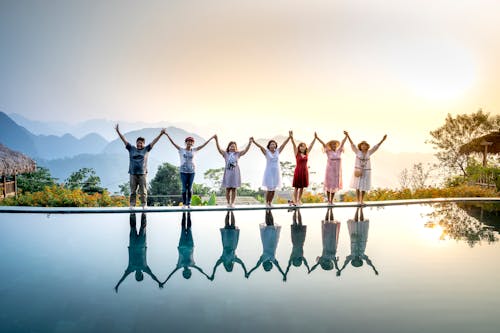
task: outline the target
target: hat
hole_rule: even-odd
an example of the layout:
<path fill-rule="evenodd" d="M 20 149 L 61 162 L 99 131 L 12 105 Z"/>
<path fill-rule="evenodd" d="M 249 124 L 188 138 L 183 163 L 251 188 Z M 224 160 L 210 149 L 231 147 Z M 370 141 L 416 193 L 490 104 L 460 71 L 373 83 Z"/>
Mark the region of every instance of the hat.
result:
<path fill-rule="evenodd" d="M 189 141 L 193 141 L 194 142 L 195 141 L 193 137 L 189 136 L 185 139 L 185 142 Z"/>

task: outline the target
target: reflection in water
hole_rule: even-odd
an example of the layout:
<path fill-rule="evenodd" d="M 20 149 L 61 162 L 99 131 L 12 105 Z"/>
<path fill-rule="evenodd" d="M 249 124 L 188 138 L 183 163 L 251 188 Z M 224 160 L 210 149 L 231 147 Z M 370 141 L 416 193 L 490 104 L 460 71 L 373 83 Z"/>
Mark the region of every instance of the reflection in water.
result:
<path fill-rule="evenodd" d="M 192 235 L 191 226 L 191 212 L 184 212 L 182 215 L 181 229 L 181 233 L 178 248 L 178 252 L 179 258 L 175 269 L 170 273 L 166 279 L 162 284 L 163 286 L 179 269 L 183 268 L 182 274 L 185 279 L 189 279 L 192 274 L 191 268 L 196 269 L 208 278 L 210 278 L 201 268 L 196 265 L 193 257 L 194 247 L 194 243 Z"/>
<path fill-rule="evenodd" d="M 280 266 L 278 261 L 275 256 L 280 234 L 281 226 L 274 224 L 273 216 L 271 210 L 266 210 L 265 223 L 259 225 L 262 244 L 263 252 L 258 261 L 256 265 L 248 272 L 246 276 L 249 277 L 254 270 L 255 270 L 262 264 L 265 271 L 270 271 L 273 267 L 273 263 L 283 276 L 283 280 L 286 280 L 286 276 Z"/>
<path fill-rule="evenodd" d="M 155 281 L 162 287 L 162 284 L 152 272 L 147 263 L 147 257 L 146 252 L 147 248 L 146 241 L 146 227 L 147 223 L 146 218 L 146 214 L 142 212 L 141 219 L 141 223 L 139 231 L 138 233 L 136 229 L 136 213 L 130 213 L 130 223 L 129 246 L 128 248 L 129 258 L 128 266 L 123 275 L 114 288 L 117 293 L 120 285 L 131 272 L 135 271 L 135 277 L 136 281 L 142 281 L 144 278 L 143 272 L 147 273 Z"/>
<path fill-rule="evenodd" d="M 351 243 L 351 254 L 347 256 L 343 266 L 338 273 L 338 276 L 343 271 L 350 261 L 352 266 L 357 267 L 361 267 L 364 260 L 373 269 L 376 275 L 378 275 L 378 272 L 369 258 L 365 253 L 367 243 L 369 226 L 369 220 L 364 218 L 363 211 L 363 207 L 358 207 L 353 220 L 347 220 L 348 227 Z"/>
<path fill-rule="evenodd" d="M 221 255 L 214 266 L 212 274 L 210 278 L 212 280 L 214 279 L 217 268 L 222 263 L 227 272 L 232 272 L 235 262 L 241 265 L 243 269 L 245 278 L 247 275 L 247 271 L 245 266 L 242 260 L 238 258 L 235 252 L 238 244 L 240 229 L 235 226 L 235 220 L 233 211 L 227 211 L 225 219 L 225 227 L 220 229 L 223 250 Z"/>
<path fill-rule="evenodd" d="M 433 212 L 428 214 L 429 221 L 424 226 L 428 228 L 433 228 L 439 225 L 442 229 L 442 232 L 439 238 L 442 240 L 448 238 L 456 240 L 465 240 L 469 245 L 471 247 L 482 241 L 487 241 L 488 243 L 492 243 L 498 241 L 497 233 L 493 229 L 493 228 L 483 223 L 475 217 L 471 216 L 473 213 L 467 213 L 474 211 L 471 205 L 461 204 L 462 209 L 455 203 L 450 204 L 439 204 L 434 206 Z M 494 215 L 493 212 L 486 216 Z"/>
<path fill-rule="evenodd" d="M 324 270 L 331 270 L 335 267 L 338 276 L 340 273 L 338 266 L 338 259 L 337 255 L 338 240 L 341 222 L 334 220 L 333 210 L 330 206 L 327 211 L 325 218 L 321 223 L 322 238 L 322 242 L 323 248 L 321 256 L 316 258 L 316 264 L 312 266 L 309 273 L 315 270 L 319 266 Z"/>
<path fill-rule="evenodd" d="M 290 256 L 284 278 L 285 281 L 289 271 L 292 264 L 296 267 L 300 267 L 303 262 L 308 271 L 310 270 L 309 266 L 305 257 L 304 256 L 304 245 L 306 236 L 307 226 L 302 224 L 302 217 L 299 209 L 295 208 L 293 213 L 291 229 L 292 250 Z"/>

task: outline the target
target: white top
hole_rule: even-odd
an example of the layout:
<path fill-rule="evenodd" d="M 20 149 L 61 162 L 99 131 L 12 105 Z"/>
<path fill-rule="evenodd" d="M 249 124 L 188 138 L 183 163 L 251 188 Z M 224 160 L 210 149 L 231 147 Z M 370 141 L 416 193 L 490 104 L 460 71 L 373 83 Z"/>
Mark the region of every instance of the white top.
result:
<path fill-rule="evenodd" d="M 195 171 L 195 166 L 194 159 L 196 151 L 197 150 L 193 148 L 190 150 L 186 150 L 185 148 L 181 148 L 177 151 L 179 152 L 180 162 L 180 172 L 183 173 L 194 173 Z"/>
<path fill-rule="evenodd" d="M 264 174 L 263 181 L 262 185 L 266 190 L 273 191 L 281 187 L 282 183 L 281 169 L 279 162 L 279 149 L 276 149 L 273 154 L 268 148 L 265 151 L 266 162 L 266 166 Z"/>

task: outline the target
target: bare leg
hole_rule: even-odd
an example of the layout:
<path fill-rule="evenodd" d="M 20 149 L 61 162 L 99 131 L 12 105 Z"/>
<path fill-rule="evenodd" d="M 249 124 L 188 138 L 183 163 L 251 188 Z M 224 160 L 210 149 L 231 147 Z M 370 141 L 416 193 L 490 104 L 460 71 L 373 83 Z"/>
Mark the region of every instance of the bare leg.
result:
<path fill-rule="evenodd" d="M 268 191 L 268 193 L 267 191 L 268 195 L 267 199 L 268 205 L 271 205 L 274 197 L 275 191 Z"/>
<path fill-rule="evenodd" d="M 367 191 L 361 191 L 360 201 L 362 205 L 363 203 L 364 205 L 364 199 L 366 192 Z"/>
<path fill-rule="evenodd" d="M 358 203 L 362 203 L 361 191 L 358 189 L 356 189 L 356 198 Z"/>
<path fill-rule="evenodd" d="M 235 188 L 231 188 L 231 195 L 232 193 L 231 199 L 231 203 L 230 201 L 231 206 L 234 206 L 235 201 L 237 192 L 237 189 Z"/>
<path fill-rule="evenodd" d="M 300 205 L 302 204 L 301 198 L 302 198 L 304 188 L 303 190 L 303 188 L 299 188 L 298 191 L 297 200 L 297 204 Z"/>
<path fill-rule="evenodd" d="M 293 196 L 292 201 L 292 202 L 295 206 L 298 202 L 298 188 L 294 188 Z"/>
<path fill-rule="evenodd" d="M 231 204 L 230 195 L 230 190 L 231 192 L 230 188 L 226 188 L 226 192 L 225 194 L 228 206 L 229 205 Z"/>

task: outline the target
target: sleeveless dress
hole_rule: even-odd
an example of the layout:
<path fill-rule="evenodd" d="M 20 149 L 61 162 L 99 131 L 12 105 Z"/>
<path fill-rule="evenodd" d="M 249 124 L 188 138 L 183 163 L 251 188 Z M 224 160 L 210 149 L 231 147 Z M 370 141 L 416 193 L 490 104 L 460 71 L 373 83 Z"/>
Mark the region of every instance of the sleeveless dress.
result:
<path fill-rule="evenodd" d="M 308 159 L 308 155 L 303 155 L 299 153 L 296 156 L 296 166 L 294 171 L 294 175 L 292 185 L 295 188 L 304 188 L 308 187 L 309 183 L 309 175 L 307 165 Z"/>
<path fill-rule="evenodd" d="M 241 180 L 240 169 L 238 164 L 238 160 L 240 156 L 240 152 L 224 152 L 225 166 L 222 184 L 222 187 L 227 188 L 237 188 L 241 186 Z"/>
<path fill-rule="evenodd" d="M 327 156 L 327 162 L 325 174 L 324 187 L 325 192 L 336 192 L 343 187 L 342 180 L 341 157 L 342 152 L 342 148 L 340 148 L 336 151 L 330 150 L 324 151 Z"/>
<path fill-rule="evenodd" d="M 268 148 L 265 151 L 266 162 L 266 166 L 265 170 L 262 184 L 265 189 L 269 191 L 275 191 L 276 189 L 281 187 L 282 183 L 281 174 L 281 170 L 279 162 L 279 152 L 277 148 L 273 154 Z"/>

